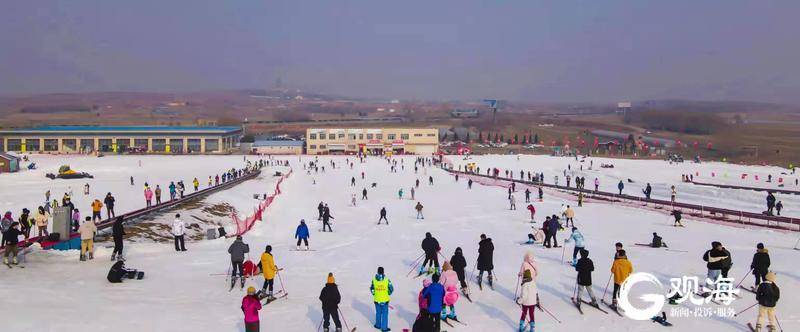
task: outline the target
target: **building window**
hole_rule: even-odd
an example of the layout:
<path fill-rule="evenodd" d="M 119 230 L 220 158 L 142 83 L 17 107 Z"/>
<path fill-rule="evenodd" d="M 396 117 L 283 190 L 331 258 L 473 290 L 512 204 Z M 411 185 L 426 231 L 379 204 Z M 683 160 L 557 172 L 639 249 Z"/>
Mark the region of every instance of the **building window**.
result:
<path fill-rule="evenodd" d="M 4 138 L 0 138 L 0 152 L 4 152 L 5 150 L 4 142 L 5 144 L 5 142 Z"/>
<path fill-rule="evenodd" d="M 408 140 L 409 138 L 409 134 L 401 134 L 401 139 L 404 140 Z"/>
<path fill-rule="evenodd" d="M 310 149 L 315 149 L 318 147 L 315 145 L 310 145 Z"/>
<path fill-rule="evenodd" d="M 7 151 L 20 151 L 21 149 L 21 140 L 19 139 L 8 139 L 7 142 Z"/>
<path fill-rule="evenodd" d="M 364 134 L 359 134 L 358 137 L 359 135 L 359 140 L 363 140 L 364 138 Z"/>
<path fill-rule="evenodd" d="M 44 145 L 43 150 L 46 151 L 58 151 L 58 139 L 45 139 L 44 141 Z"/>
<path fill-rule="evenodd" d="M 148 151 L 149 148 L 148 139 L 135 139 L 134 142 L 134 146 L 139 149 L 146 151 Z"/>
<path fill-rule="evenodd" d="M 414 137 L 421 137 L 424 135 L 420 133 L 416 133 L 415 132 Z"/>
<path fill-rule="evenodd" d="M 373 139 L 374 135 L 372 134 L 367 134 L 367 139 L 371 139 L 369 140 Z"/>
<path fill-rule="evenodd" d="M 199 153 L 201 150 L 201 140 L 199 139 L 188 139 L 188 152 L 191 153 Z"/>
<path fill-rule="evenodd" d="M 219 143 L 218 139 L 205 139 L 205 151 L 208 152 L 217 152 L 219 149 Z"/>
<path fill-rule="evenodd" d="M 355 140 L 356 138 L 356 134 L 348 134 L 348 138 L 351 140 Z"/>
<path fill-rule="evenodd" d="M 93 151 L 94 149 L 94 139 L 80 139 L 80 149 L 87 152 L 89 151 Z"/>
<path fill-rule="evenodd" d="M 319 148 L 322 149 L 326 149 L 326 145 L 320 145 Z"/>
<path fill-rule="evenodd" d="M 376 139 L 383 139 L 383 134 L 376 134 Z"/>
<path fill-rule="evenodd" d="M 111 139 L 99 139 L 98 142 L 98 150 L 102 152 L 108 152 L 112 150 L 112 144 L 113 144 Z"/>
<path fill-rule="evenodd" d="M 39 139 L 27 139 L 25 144 L 26 148 L 26 151 L 32 152 L 35 151 L 39 151 L 40 149 L 40 143 Z"/>
<path fill-rule="evenodd" d="M 63 139 L 62 142 L 63 150 L 73 152 L 77 150 L 77 143 L 76 139 Z"/>
<path fill-rule="evenodd" d="M 338 134 L 338 138 L 341 139 L 342 139 L 346 136 L 343 134 Z"/>
<path fill-rule="evenodd" d="M 426 135 L 429 137 L 434 137 L 437 135 L 434 133 L 430 133 Z"/>
<path fill-rule="evenodd" d="M 152 139 L 152 151 L 155 152 L 165 152 L 166 150 L 166 139 Z"/>
<path fill-rule="evenodd" d="M 317 135 L 315 134 L 310 134 L 309 137 L 310 140 L 315 140 L 317 139 Z"/>
<path fill-rule="evenodd" d="M 183 139 L 179 138 L 171 138 L 169 144 L 171 153 L 183 153 L 184 149 L 184 144 Z"/>
<path fill-rule="evenodd" d="M 392 140 L 393 140 L 397 137 L 396 136 L 395 134 L 388 134 L 387 137 L 387 139 Z"/>
<path fill-rule="evenodd" d="M 356 148 L 356 145 L 348 145 L 348 149 L 353 150 L 357 149 Z"/>

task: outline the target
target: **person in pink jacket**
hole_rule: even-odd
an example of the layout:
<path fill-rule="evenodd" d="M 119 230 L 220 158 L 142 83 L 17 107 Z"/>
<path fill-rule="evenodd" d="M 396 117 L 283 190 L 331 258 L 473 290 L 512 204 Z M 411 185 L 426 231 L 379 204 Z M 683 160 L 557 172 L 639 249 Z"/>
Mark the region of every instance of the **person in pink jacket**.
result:
<path fill-rule="evenodd" d="M 145 188 L 144 192 L 144 196 L 146 200 L 146 205 L 148 208 L 151 207 L 152 203 L 151 203 L 153 195 L 153 193 L 149 186 L 146 185 Z"/>
<path fill-rule="evenodd" d="M 253 286 L 247 288 L 247 295 L 243 299 L 241 308 L 244 314 L 245 332 L 259 332 L 260 328 L 260 323 L 259 312 L 262 308 L 261 302 L 259 300 L 256 294 L 256 290 Z"/>
<path fill-rule="evenodd" d="M 535 279 L 538 275 L 538 267 L 535 261 L 535 257 L 533 251 L 527 251 L 522 262 L 518 276 L 521 277 L 523 276 L 525 271 L 527 270 L 531 271 L 532 277 Z"/>
<path fill-rule="evenodd" d="M 454 307 L 459 297 L 458 289 L 460 285 L 457 273 L 453 269 L 448 260 L 443 263 L 443 270 L 439 282 L 445 287 L 444 306 L 441 315 L 442 319 L 452 319 L 457 320 L 456 312 Z M 450 314 L 447 314 L 447 308 L 450 307 Z"/>

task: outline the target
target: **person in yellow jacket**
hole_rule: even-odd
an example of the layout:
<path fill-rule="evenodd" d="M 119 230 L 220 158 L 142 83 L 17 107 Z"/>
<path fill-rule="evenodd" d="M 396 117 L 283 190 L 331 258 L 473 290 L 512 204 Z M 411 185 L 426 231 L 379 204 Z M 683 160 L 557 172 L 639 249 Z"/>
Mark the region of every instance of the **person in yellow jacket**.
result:
<path fill-rule="evenodd" d="M 262 293 L 266 293 L 269 301 L 274 300 L 273 291 L 274 279 L 276 275 L 281 269 L 278 269 L 274 262 L 274 258 L 271 253 L 272 249 L 271 245 L 267 245 L 264 252 L 261 256 L 260 262 L 259 264 L 263 274 L 265 280 L 262 289 Z"/>
<path fill-rule="evenodd" d="M 391 281 L 385 276 L 383 267 L 378 267 L 377 272 L 371 283 L 370 290 L 373 296 L 373 300 L 375 305 L 376 311 L 375 323 L 374 327 L 384 332 L 389 331 L 388 322 L 388 314 L 390 297 L 393 292 L 393 286 Z"/>
<path fill-rule="evenodd" d="M 195 177 L 193 180 L 194 192 L 198 191 L 199 187 L 199 180 Z"/>
<path fill-rule="evenodd" d="M 566 222 L 565 227 L 569 227 L 570 223 L 574 228 L 574 223 L 575 211 L 568 204 L 567 207 L 565 211 L 564 210 L 564 215 L 566 219 Z"/>
<path fill-rule="evenodd" d="M 80 261 L 84 261 L 88 259 L 93 259 L 93 239 L 97 232 L 97 228 L 94 222 L 91 218 L 87 216 L 84 223 L 80 226 L 79 230 L 81 241 L 81 248 Z"/>
<path fill-rule="evenodd" d="M 92 221 L 98 220 L 102 220 L 101 213 L 101 209 L 102 211 L 103 204 L 99 199 L 95 199 L 92 203 L 91 205 L 92 209 Z"/>
<path fill-rule="evenodd" d="M 614 277 L 614 287 L 612 297 L 612 307 L 616 308 L 617 302 L 618 297 L 621 286 L 628 277 L 633 271 L 632 263 L 627 259 L 625 250 L 618 250 L 611 268 L 611 271 Z"/>

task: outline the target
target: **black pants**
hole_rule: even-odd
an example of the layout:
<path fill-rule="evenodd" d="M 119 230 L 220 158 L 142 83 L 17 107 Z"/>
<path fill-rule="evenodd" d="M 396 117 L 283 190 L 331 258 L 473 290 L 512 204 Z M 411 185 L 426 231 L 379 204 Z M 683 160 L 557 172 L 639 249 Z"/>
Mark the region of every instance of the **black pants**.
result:
<path fill-rule="evenodd" d="M 240 262 L 234 261 L 232 261 L 232 275 L 231 273 L 232 278 L 235 278 L 237 275 L 237 269 L 239 273 L 240 278 L 241 277 L 244 277 L 243 272 L 243 262 L 239 261 Z"/>
<path fill-rule="evenodd" d="M 92 221 L 101 220 L 102 220 L 101 213 L 100 211 L 93 211 L 92 214 Z"/>
<path fill-rule="evenodd" d="M 323 313 L 323 328 L 329 328 L 330 324 L 331 317 L 333 321 L 336 328 L 341 328 L 341 323 L 339 317 L 338 310 L 337 308 L 333 308 L 329 309 L 324 308 L 322 309 Z"/>
<path fill-rule="evenodd" d="M 174 236 L 175 250 L 178 251 L 186 251 L 185 246 L 184 239 L 184 235 L 179 235 L 181 236 Z"/>
<path fill-rule="evenodd" d="M 436 332 L 440 332 L 441 330 L 441 317 L 440 313 L 429 313 L 429 317 L 430 315 L 432 322 L 433 320 L 434 330 Z"/>
<path fill-rule="evenodd" d="M 620 292 L 621 285 L 615 283 L 614 286 L 612 294 L 612 299 L 617 299 L 619 295 L 619 290 Z"/>
<path fill-rule="evenodd" d="M 465 271 L 462 269 L 458 270 L 456 270 L 457 275 L 460 282 L 461 288 L 466 288 L 467 286 L 467 284 L 465 278 Z"/>
<path fill-rule="evenodd" d="M 550 246 L 551 248 L 551 238 L 552 240 L 552 246 L 558 247 L 556 234 L 553 234 L 547 233 L 544 241 L 544 246 L 549 248 Z"/>
<path fill-rule="evenodd" d="M 381 220 L 387 221 L 386 222 L 388 225 L 388 220 L 385 215 L 381 215 L 378 222 L 379 224 Z"/>
<path fill-rule="evenodd" d="M 566 219 L 566 225 L 564 226 L 569 226 L 571 223 L 574 227 L 574 222 L 573 218 L 569 217 L 567 218 Z"/>
<path fill-rule="evenodd" d="M 109 219 L 116 216 L 113 207 L 108 207 L 107 205 L 107 216 Z"/>
<path fill-rule="evenodd" d="M 273 291 L 274 279 L 265 279 L 263 285 L 262 289 L 267 290 L 271 293 Z"/>
<path fill-rule="evenodd" d="M 117 255 L 121 257 L 123 254 L 123 240 L 122 238 L 116 239 L 115 237 L 114 242 L 114 248 L 112 253 L 112 257 L 113 255 Z"/>
<path fill-rule="evenodd" d="M 721 270 L 721 274 L 723 278 L 727 278 L 728 277 L 728 273 L 731 267 L 726 267 L 728 268 L 724 268 Z"/>
<path fill-rule="evenodd" d="M 161 204 L 161 198 L 160 196 L 156 196 L 156 204 Z"/>
<path fill-rule="evenodd" d="M 146 200 L 146 207 L 148 207 L 148 208 L 152 206 L 151 200 Z"/>
<path fill-rule="evenodd" d="M 759 271 L 754 269 L 753 272 L 753 273 L 755 277 L 755 286 L 757 287 L 760 283 L 764 281 L 767 273 L 767 271 Z"/>
<path fill-rule="evenodd" d="M 300 246 L 302 240 L 303 243 L 304 241 L 305 246 L 308 246 L 308 239 L 306 238 L 298 238 L 297 243 L 297 244 L 295 245 Z"/>
<path fill-rule="evenodd" d="M 326 228 L 327 226 L 327 228 L 331 233 L 332 231 L 332 229 L 330 223 L 328 221 L 324 221 L 323 224 L 323 229 L 322 227 L 323 232 L 324 232 Z"/>
<path fill-rule="evenodd" d="M 428 266 L 432 265 L 438 268 L 439 266 L 438 258 L 437 253 L 433 252 L 435 253 L 425 253 L 425 258 L 422 267 Z"/>

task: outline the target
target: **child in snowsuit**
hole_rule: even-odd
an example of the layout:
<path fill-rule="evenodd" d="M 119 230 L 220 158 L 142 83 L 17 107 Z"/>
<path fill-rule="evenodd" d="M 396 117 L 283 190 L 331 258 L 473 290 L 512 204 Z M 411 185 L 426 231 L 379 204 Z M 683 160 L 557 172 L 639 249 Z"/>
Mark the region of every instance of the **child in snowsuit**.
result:
<path fill-rule="evenodd" d="M 445 261 L 443 264 L 443 271 L 439 281 L 443 286 L 445 290 L 444 303 L 441 314 L 441 319 L 452 319 L 457 320 L 455 309 L 455 305 L 459 297 L 458 290 L 459 281 L 457 273 L 453 269 L 449 261 Z M 448 306 L 450 310 L 449 315 L 447 312 Z"/>
<path fill-rule="evenodd" d="M 253 286 L 247 288 L 247 295 L 243 298 L 241 308 L 244 314 L 244 318 L 245 332 L 259 332 L 260 326 L 260 320 L 258 311 L 261 310 L 262 306 L 260 301 L 256 295 L 256 290 Z"/>

